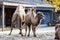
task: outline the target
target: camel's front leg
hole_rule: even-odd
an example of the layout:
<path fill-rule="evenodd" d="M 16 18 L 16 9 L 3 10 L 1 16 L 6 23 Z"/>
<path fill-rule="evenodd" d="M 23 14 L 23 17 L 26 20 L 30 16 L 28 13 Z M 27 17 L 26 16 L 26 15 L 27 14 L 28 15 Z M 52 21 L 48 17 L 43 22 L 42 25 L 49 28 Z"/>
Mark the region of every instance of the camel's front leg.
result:
<path fill-rule="evenodd" d="M 34 37 L 36 37 L 35 31 L 37 31 L 35 29 L 37 28 L 33 26 L 32 27 Z"/>
<path fill-rule="evenodd" d="M 20 33 L 22 37 L 23 36 L 22 31 L 21 25 L 20 27 L 19 25 L 19 31 L 20 29 L 19 35 Z"/>
<path fill-rule="evenodd" d="M 25 25 L 25 37 L 27 33 L 27 25 Z"/>
<path fill-rule="evenodd" d="M 13 30 L 14 24 L 14 23 L 13 21 L 11 25 L 11 30 L 9 34 L 10 36 L 12 31 Z"/>
<path fill-rule="evenodd" d="M 28 25 L 28 30 L 29 28 L 28 34 L 28 38 L 30 35 L 30 25 Z"/>
<path fill-rule="evenodd" d="M 19 35 L 20 33 L 22 37 L 23 36 L 22 32 L 22 28 L 21 23 L 22 25 L 21 19 L 18 19 L 18 23 L 20 32 Z"/>
<path fill-rule="evenodd" d="M 23 36 L 21 27 L 19 30 L 20 30 L 19 35 L 20 33 L 22 37 Z"/>

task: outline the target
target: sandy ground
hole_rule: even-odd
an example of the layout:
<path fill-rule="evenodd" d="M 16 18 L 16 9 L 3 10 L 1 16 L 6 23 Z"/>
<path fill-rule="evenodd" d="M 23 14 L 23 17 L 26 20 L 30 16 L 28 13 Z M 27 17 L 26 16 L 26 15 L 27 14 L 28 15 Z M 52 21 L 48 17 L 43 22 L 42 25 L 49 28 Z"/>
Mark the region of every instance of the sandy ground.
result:
<path fill-rule="evenodd" d="M 32 30 L 29 37 L 27 36 L 22 36 L 19 34 L 19 30 L 17 29 L 18 30 L 13 30 L 11 35 L 10 36 L 8 35 L 10 31 L 8 31 L 0 32 L 0 40 L 54 40 L 55 35 L 54 37 L 55 33 L 55 27 L 45 27 L 41 28 L 37 28 L 36 30 L 36 33 L 37 37 L 33 37 L 33 35 Z M 25 34 L 24 28 L 22 32 L 24 33 L 22 34 Z"/>

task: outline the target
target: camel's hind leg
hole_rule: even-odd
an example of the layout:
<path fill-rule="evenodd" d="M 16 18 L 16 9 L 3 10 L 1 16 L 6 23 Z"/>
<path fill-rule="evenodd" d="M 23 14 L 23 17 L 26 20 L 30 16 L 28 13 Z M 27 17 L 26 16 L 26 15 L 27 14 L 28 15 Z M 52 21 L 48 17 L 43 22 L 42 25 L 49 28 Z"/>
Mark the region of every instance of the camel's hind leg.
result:
<path fill-rule="evenodd" d="M 30 25 L 28 25 L 29 31 L 28 32 L 28 36 L 30 36 Z"/>
<path fill-rule="evenodd" d="M 11 34 L 11 33 L 14 27 L 14 22 L 12 22 L 11 26 L 11 30 L 9 34 L 10 36 Z"/>
<path fill-rule="evenodd" d="M 25 25 L 25 37 L 27 33 L 27 25 Z"/>
<path fill-rule="evenodd" d="M 34 37 L 36 37 L 35 31 L 37 31 L 35 29 L 37 28 L 33 26 L 32 27 Z"/>
<path fill-rule="evenodd" d="M 22 23 L 20 18 L 18 18 L 18 23 L 20 32 L 18 33 L 22 35 L 20 36 L 23 36 L 22 31 L 22 25 L 21 27 Z"/>
<path fill-rule="evenodd" d="M 23 36 L 22 31 L 21 25 L 20 27 L 19 25 L 19 31 L 20 29 L 19 35 L 20 33 L 22 37 Z"/>

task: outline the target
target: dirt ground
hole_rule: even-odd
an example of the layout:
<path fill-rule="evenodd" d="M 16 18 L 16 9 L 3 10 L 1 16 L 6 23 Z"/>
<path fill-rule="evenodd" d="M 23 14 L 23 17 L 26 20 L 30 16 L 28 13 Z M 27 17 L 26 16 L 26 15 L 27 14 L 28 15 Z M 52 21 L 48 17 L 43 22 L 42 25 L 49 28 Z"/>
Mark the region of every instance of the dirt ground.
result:
<path fill-rule="evenodd" d="M 32 30 L 29 37 L 27 36 L 22 36 L 19 34 L 19 30 L 17 29 L 12 31 L 12 34 L 10 36 L 8 35 L 10 31 L 6 31 L 0 32 L 0 40 L 54 40 L 55 34 L 55 27 L 48 27 L 44 28 L 38 28 L 36 29 L 36 33 L 37 37 L 33 37 L 33 35 Z M 25 34 L 24 28 L 22 32 L 24 33 L 22 34 Z"/>

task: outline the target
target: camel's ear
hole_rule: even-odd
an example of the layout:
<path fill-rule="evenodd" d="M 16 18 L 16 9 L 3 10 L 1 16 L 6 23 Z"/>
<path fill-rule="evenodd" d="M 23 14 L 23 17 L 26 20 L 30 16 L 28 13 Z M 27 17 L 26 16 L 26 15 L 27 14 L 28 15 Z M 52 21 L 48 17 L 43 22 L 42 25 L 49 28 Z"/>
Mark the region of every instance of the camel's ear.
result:
<path fill-rule="evenodd" d="M 25 9 L 24 5 L 23 8 L 24 9 Z"/>
<path fill-rule="evenodd" d="M 34 9 L 34 7 L 31 8 Z"/>
<path fill-rule="evenodd" d="M 32 10 L 34 10 L 34 7 L 32 7 Z"/>
<path fill-rule="evenodd" d="M 30 8 L 27 9 L 30 11 Z"/>

